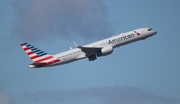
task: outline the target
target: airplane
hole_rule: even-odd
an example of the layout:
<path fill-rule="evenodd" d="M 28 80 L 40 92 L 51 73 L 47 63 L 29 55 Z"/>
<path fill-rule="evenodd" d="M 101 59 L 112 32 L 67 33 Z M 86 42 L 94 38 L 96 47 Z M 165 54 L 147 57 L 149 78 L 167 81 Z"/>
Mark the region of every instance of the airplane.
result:
<path fill-rule="evenodd" d="M 90 44 L 82 46 L 73 41 L 74 45 L 75 43 L 76 48 L 74 48 L 74 49 L 70 47 L 70 50 L 60 53 L 53 55 L 51 55 L 35 47 L 28 43 L 23 43 L 19 45 L 23 48 L 23 49 L 28 55 L 32 60 L 33 62 L 34 63 L 30 64 L 28 68 L 38 68 L 55 66 L 65 64 L 78 60 L 82 59 L 87 58 L 90 60 L 88 61 L 93 61 L 97 59 L 97 57 L 99 57 L 109 55 L 114 51 L 114 48 L 131 43 L 137 41 L 142 40 L 146 40 L 157 33 L 157 31 L 152 29 L 153 28 L 140 28 L 128 32 L 119 34 L 120 35 L 113 36 L 109 38 L 104 39 Z"/>

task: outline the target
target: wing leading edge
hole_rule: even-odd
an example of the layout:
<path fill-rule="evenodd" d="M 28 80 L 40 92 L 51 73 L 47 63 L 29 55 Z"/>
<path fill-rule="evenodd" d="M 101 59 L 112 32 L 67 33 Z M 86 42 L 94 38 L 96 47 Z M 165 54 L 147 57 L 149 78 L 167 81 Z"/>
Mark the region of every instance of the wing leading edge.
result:
<path fill-rule="evenodd" d="M 73 41 L 73 42 L 77 48 L 81 49 L 81 51 L 85 53 L 87 57 L 94 55 L 98 55 L 98 54 L 101 50 L 103 48 L 90 47 L 83 47 L 78 44 L 77 43 Z"/>

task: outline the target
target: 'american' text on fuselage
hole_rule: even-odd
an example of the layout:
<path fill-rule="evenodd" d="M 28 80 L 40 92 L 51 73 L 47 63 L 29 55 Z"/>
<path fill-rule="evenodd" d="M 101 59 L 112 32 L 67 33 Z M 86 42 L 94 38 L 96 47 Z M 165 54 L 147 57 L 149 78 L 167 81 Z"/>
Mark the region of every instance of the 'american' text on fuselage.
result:
<path fill-rule="evenodd" d="M 131 38 L 134 37 L 134 34 L 129 34 L 131 35 L 126 35 L 115 39 L 109 40 L 109 44 L 114 44 L 114 43 L 123 41 Z"/>

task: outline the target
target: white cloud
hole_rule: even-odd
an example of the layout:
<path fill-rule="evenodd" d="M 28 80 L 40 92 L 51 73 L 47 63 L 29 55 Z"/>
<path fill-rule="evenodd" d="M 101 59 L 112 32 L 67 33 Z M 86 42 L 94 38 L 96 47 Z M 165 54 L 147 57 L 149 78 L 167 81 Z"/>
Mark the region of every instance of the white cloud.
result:
<path fill-rule="evenodd" d="M 14 98 L 6 93 L 1 91 L 0 92 L 0 104 L 13 104 L 14 102 Z"/>
<path fill-rule="evenodd" d="M 96 99 L 100 101 L 104 104 L 121 104 L 119 103 L 125 104 L 144 103 L 144 104 L 149 103 L 147 104 L 151 103 L 170 104 L 175 104 L 179 103 L 179 100 L 172 98 L 163 96 L 159 96 L 152 94 L 148 93 L 137 87 L 123 87 L 115 86 L 113 87 L 102 87 L 100 88 L 96 87 L 88 89 L 75 89 L 67 91 L 45 91 L 34 93 L 35 94 L 25 93 L 26 97 L 34 99 L 34 101 L 40 101 L 38 102 L 50 101 L 54 102 L 55 101 L 58 103 L 72 101 L 70 100 L 76 99 L 76 101 L 86 99 Z"/>
<path fill-rule="evenodd" d="M 112 25 L 109 21 L 108 16 L 108 12 L 107 8 L 102 1 L 103 0 L 15 0 L 13 6 L 16 10 L 19 21 L 17 21 L 17 26 L 16 24 L 15 30 L 16 34 L 25 40 L 33 41 L 41 39 L 48 37 L 57 36 L 67 39 L 71 38 L 75 35 L 77 36 L 81 36 L 87 39 L 94 37 L 101 36 L 109 34 L 112 35 L 113 26 Z"/>

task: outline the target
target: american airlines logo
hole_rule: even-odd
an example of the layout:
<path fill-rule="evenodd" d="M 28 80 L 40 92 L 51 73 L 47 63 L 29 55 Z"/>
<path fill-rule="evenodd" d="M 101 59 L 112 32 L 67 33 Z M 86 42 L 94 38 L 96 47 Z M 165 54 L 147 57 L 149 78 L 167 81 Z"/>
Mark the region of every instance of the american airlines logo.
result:
<path fill-rule="evenodd" d="M 109 44 L 114 44 L 114 43 L 123 41 L 134 37 L 134 34 L 129 34 L 131 35 L 126 35 L 115 39 L 109 40 Z"/>
<path fill-rule="evenodd" d="M 136 31 L 133 32 L 136 33 L 138 35 L 139 35 L 141 34 Z"/>

